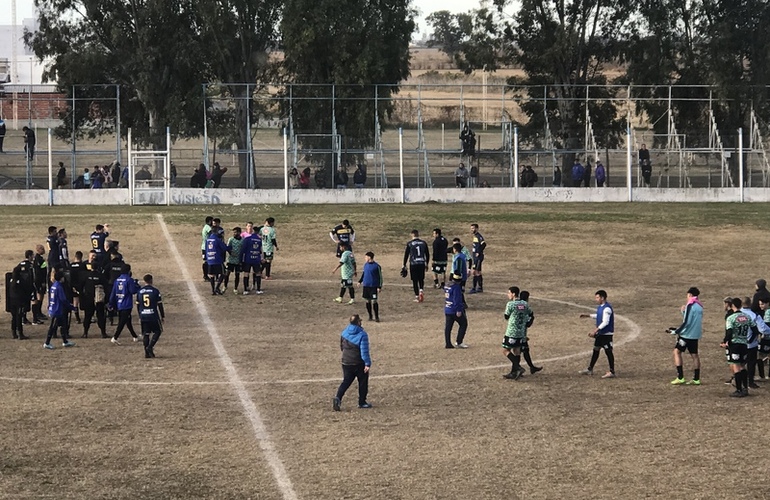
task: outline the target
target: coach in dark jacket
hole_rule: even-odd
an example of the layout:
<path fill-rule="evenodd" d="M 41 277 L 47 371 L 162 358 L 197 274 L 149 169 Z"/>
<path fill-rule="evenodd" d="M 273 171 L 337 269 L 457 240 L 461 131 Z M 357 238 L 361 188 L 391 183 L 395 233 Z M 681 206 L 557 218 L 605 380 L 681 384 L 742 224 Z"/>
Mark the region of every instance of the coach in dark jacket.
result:
<path fill-rule="evenodd" d="M 350 317 L 349 324 L 341 334 L 340 343 L 342 354 L 342 361 L 343 379 L 333 400 L 333 407 L 334 411 L 340 411 L 341 402 L 345 393 L 352 383 L 354 379 L 358 379 L 359 395 L 358 407 L 365 409 L 373 407 L 366 400 L 368 392 L 368 381 L 371 362 L 369 351 L 369 341 L 367 332 L 361 327 L 362 321 L 358 314 Z"/>
<path fill-rule="evenodd" d="M 756 290 L 752 300 L 751 310 L 761 317 L 764 313 L 759 306 L 759 301 L 761 300 L 764 302 L 770 302 L 770 292 L 767 288 L 767 283 L 765 279 L 759 279 L 755 282 Z"/>

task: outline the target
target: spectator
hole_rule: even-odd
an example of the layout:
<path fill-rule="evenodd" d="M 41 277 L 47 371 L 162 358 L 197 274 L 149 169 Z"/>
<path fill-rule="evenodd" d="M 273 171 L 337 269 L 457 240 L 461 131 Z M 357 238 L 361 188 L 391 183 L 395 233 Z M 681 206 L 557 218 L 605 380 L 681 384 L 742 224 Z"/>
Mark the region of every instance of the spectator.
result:
<path fill-rule="evenodd" d="M 469 123 L 467 121 L 462 129 L 459 137 L 461 141 L 462 151 L 462 156 L 466 156 L 471 158 L 475 156 L 475 149 L 476 141 L 475 134 L 470 127 Z"/>
<path fill-rule="evenodd" d="M 96 167 L 91 178 L 91 189 L 101 189 L 104 184 L 104 177 L 100 168 Z"/>
<path fill-rule="evenodd" d="M 127 166 L 123 168 L 118 182 L 118 186 L 121 188 L 127 188 L 128 186 L 129 167 Z"/>
<path fill-rule="evenodd" d="M 606 180 L 606 172 L 605 168 L 602 163 L 601 160 L 597 160 L 596 164 L 595 173 L 595 178 L 597 187 L 603 187 Z"/>
<path fill-rule="evenodd" d="M 219 163 L 215 161 L 214 166 L 211 175 L 212 187 L 216 188 L 220 186 L 222 177 L 227 171 L 227 167 L 221 167 Z"/>
<path fill-rule="evenodd" d="M 56 186 L 60 189 L 65 186 L 66 180 L 66 169 L 63 162 L 58 162 L 59 169 L 57 173 L 57 182 Z"/>
<path fill-rule="evenodd" d="M 535 172 L 530 165 L 525 166 L 521 176 L 521 183 L 523 187 L 534 187 L 538 179 L 536 172 Z"/>
<path fill-rule="evenodd" d="M 456 187 L 463 188 L 467 187 L 467 183 L 469 178 L 469 173 L 464 164 L 461 162 L 457 170 L 455 171 Z"/>
<path fill-rule="evenodd" d="M 121 176 L 121 165 L 117 160 L 112 163 L 111 170 L 111 187 L 118 187 L 120 182 Z"/>
<path fill-rule="evenodd" d="M 580 187 L 584 174 L 584 167 L 580 164 L 579 159 L 575 158 L 571 173 L 572 187 Z"/>
<path fill-rule="evenodd" d="M 357 188 L 364 188 L 367 180 L 366 167 L 362 164 L 359 163 L 354 174 L 354 186 Z"/>
<path fill-rule="evenodd" d="M 473 165 L 470 170 L 469 185 L 472 188 L 477 187 L 477 183 L 479 170 L 477 166 Z"/>
<path fill-rule="evenodd" d="M 293 189 L 297 188 L 299 183 L 299 174 L 296 168 L 297 167 L 292 167 L 290 170 L 288 175 L 289 187 Z"/>
<path fill-rule="evenodd" d="M 638 153 L 639 162 L 642 173 L 643 179 L 646 187 L 650 187 L 651 182 L 652 166 L 651 167 L 650 153 L 646 146 L 647 145 L 643 143 Z"/>
<path fill-rule="evenodd" d="M 552 185 L 555 187 L 560 187 L 561 185 L 562 177 L 562 173 L 560 168 L 558 165 L 554 167 Z"/>
<path fill-rule="evenodd" d="M 583 183 L 584 187 L 590 187 L 592 170 L 592 164 L 591 166 L 590 160 L 586 160 L 586 165 L 584 169 L 583 179 Z"/>
<path fill-rule="evenodd" d="M 488 182 L 489 181 L 483 180 L 485 181 L 481 181 L 481 184 L 480 182 L 479 187 L 484 188 L 489 188 L 490 186 Z"/>
<path fill-rule="evenodd" d="M 91 186 L 91 173 L 90 173 L 88 168 L 86 168 L 85 167 L 83 176 L 84 186 L 86 188 L 90 188 Z"/>
<path fill-rule="evenodd" d="M 301 173 L 299 177 L 299 186 L 301 189 L 305 189 L 309 188 L 310 184 L 310 179 L 311 169 L 307 166 Z"/>
<path fill-rule="evenodd" d="M 25 125 L 22 129 L 24 133 L 24 149 L 26 156 L 30 161 L 34 159 L 34 156 L 36 141 L 35 131 Z"/>
<path fill-rule="evenodd" d="M 347 186 L 349 179 L 348 175 L 343 166 L 339 166 L 337 170 L 335 178 L 335 182 L 337 189 L 343 189 L 347 188 Z"/>
<path fill-rule="evenodd" d="M 6 133 L 6 125 L 4 120 L 0 116 L 0 153 L 6 153 L 3 149 L 3 144 Z"/>
<path fill-rule="evenodd" d="M 194 174 L 192 175 L 190 183 L 190 187 L 195 188 L 204 188 L 207 182 L 205 165 L 201 163 L 198 168 L 194 170 Z"/>
<path fill-rule="evenodd" d="M 170 168 L 170 184 L 172 187 L 176 187 L 177 170 L 175 164 L 171 161 Z"/>

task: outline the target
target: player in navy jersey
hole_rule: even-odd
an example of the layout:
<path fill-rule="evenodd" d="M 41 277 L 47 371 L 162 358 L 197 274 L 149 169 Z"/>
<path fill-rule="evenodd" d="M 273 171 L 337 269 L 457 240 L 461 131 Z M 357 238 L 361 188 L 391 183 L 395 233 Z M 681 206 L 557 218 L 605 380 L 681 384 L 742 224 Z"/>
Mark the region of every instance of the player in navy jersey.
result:
<path fill-rule="evenodd" d="M 206 242 L 206 260 L 212 292 L 212 295 L 222 295 L 221 286 L 223 279 L 225 253 L 227 249 L 226 245 L 223 240 L 221 235 L 216 230 L 216 226 L 214 226 Z"/>
<path fill-rule="evenodd" d="M 52 272 L 59 267 L 60 258 L 59 239 L 57 233 L 57 226 L 49 226 L 48 231 L 48 235 L 46 239 L 46 247 L 48 252 L 47 261 L 47 282 L 51 283 L 50 277 Z"/>
<path fill-rule="evenodd" d="M 340 258 L 344 250 L 342 249 L 340 244 L 344 243 L 348 244 L 350 250 L 352 251 L 352 244 L 355 240 L 355 232 L 347 219 L 344 219 L 341 224 L 334 227 L 329 233 L 332 240 L 337 243 L 336 252 L 336 257 Z"/>
<path fill-rule="evenodd" d="M 165 316 L 161 295 L 158 289 L 153 286 L 153 279 L 152 275 L 148 274 L 143 277 L 145 285 L 140 288 L 137 294 L 137 305 L 143 337 L 143 341 L 145 352 L 145 358 L 155 358 L 154 348 L 162 332 L 162 326 Z"/>
<path fill-rule="evenodd" d="M 404 254 L 402 272 L 402 276 L 407 276 L 405 274 L 407 262 L 409 262 L 409 272 L 412 282 L 415 295 L 414 302 L 423 302 L 424 298 L 424 282 L 426 266 L 430 259 L 430 254 L 427 243 L 419 238 L 419 231 L 415 229 L 410 232 L 412 239 L 407 243 Z"/>
<path fill-rule="evenodd" d="M 83 286 L 83 278 L 84 264 L 82 260 L 83 255 L 81 251 L 76 251 L 74 261 L 69 264 L 69 282 L 72 298 L 72 302 L 75 307 L 75 315 L 77 324 L 81 323 L 79 308 L 80 304 L 80 297 Z"/>
<path fill-rule="evenodd" d="M 591 361 L 587 369 L 579 373 L 586 375 L 592 375 L 594 366 L 598 360 L 601 350 L 604 349 L 609 365 L 609 371 L 604 374 L 601 378 L 615 378 L 615 371 L 613 347 L 614 321 L 614 311 L 611 304 L 607 300 L 607 293 L 603 290 L 598 290 L 595 294 L 595 299 L 598 305 L 597 310 L 595 314 L 581 314 L 580 318 L 594 318 L 596 321 L 596 326 L 588 336 L 595 339 Z"/>
<path fill-rule="evenodd" d="M 446 272 L 448 256 L 448 240 L 443 236 L 440 228 L 434 228 L 433 233 L 434 239 L 432 243 L 433 251 L 433 256 L 432 269 L 434 276 L 434 288 L 444 288 L 446 280 Z M 439 277 L 441 278 L 439 282 Z"/>
<path fill-rule="evenodd" d="M 244 295 L 249 295 L 249 275 L 252 274 L 256 290 L 255 294 L 262 294 L 261 286 L 262 282 L 262 239 L 260 234 L 254 232 L 242 239 L 241 252 L 241 270 L 244 274 Z"/>
<path fill-rule="evenodd" d="M 472 236 L 472 272 L 473 278 L 472 287 L 469 293 L 483 293 L 483 286 L 482 267 L 484 259 L 484 255 L 486 244 L 484 237 L 480 234 L 478 224 L 475 223 L 470 225 Z"/>
<path fill-rule="evenodd" d="M 102 338 L 108 338 L 106 331 L 106 322 L 105 309 L 106 303 L 105 291 L 110 289 L 106 287 L 106 278 L 103 270 L 94 250 L 89 251 L 88 262 L 84 264 L 82 292 L 80 298 L 80 307 L 84 310 L 83 327 L 83 338 L 87 338 L 90 327 L 95 313 L 97 325 L 100 330 Z"/>
<path fill-rule="evenodd" d="M 139 290 L 138 283 L 131 276 L 131 266 L 124 263 L 123 274 L 114 282 L 110 298 L 110 308 L 118 310 L 118 323 L 116 331 L 111 341 L 113 344 L 120 345 L 118 339 L 124 327 L 127 327 L 135 342 L 139 340 L 131 321 L 131 314 L 134 303 L 134 296 Z"/>
<path fill-rule="evenodd" d="M 95 231 L 90 235 L 91 249 L 96 250 L 97 258 L 101 264 L 105 264 L 107 260 L 107 255 L 106 240 L 109 235 L 109 225 L 103 225 L 99 224 L 95 226 Z"/>
<path fill-rule="evenodd" d="M 366 301 L 366 307 L 369 319 L 380 323 L 378 297 L 383 285 L 383 279 L 381 266 L 374 260 L 374 253 L 370 251 L 365 254 L 365 262 L 361 276 L 358 283 L 360 287 L 363 283 L 363 297 Z"/>
<path fill-rule="evenodd" d="M 43 348 L 51 350 L 55 348 L 50 343 L 57 329 L 61 331 L 62 347 L 72 347 L 76 343 L 69 341 L 69 312 L 74 310 L 74 306 L 67 300 L 64 288 L 65 277 L 63 271 L 56 271 L 54 274 L 54 281 L 51 286 L 49 296 L 48 313 L 51 321 L 46 339 Z"/>

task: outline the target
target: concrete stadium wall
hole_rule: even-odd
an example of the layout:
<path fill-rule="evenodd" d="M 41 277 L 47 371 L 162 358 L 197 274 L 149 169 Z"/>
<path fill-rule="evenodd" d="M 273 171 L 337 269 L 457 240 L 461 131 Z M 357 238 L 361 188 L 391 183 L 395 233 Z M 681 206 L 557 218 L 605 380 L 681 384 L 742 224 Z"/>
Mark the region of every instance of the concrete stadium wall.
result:
<path fill-rule="evenodd" d="M 518 203 L 555 202 L 629 202 L 628 188 L 561 188 L 523 188 L 429 189 L 421 188 L 404 190 L 404 203 Z M 109 205 L 131 205 L 128 189 L 74 190 L 0 190 L 0 206 L 32 206 L 49 205 L 49 198 L 53 206 L 88 205 L 102 206 Z M 770 188 L 745 188 L 742 193 L 739 188 L 642 188 L 631 191 L 631 202 L 741 202 L 741 193 L 745 202 L 770 202 Z M 210 189 L 172 188 L 170 205 L 285 204 L 285 190 Z M 348 189 L 302 190 L 289 190 L 289 204 L 350 204 L 401 203 L 401 191 L 397 189 Z M 165 192 L 160 190 L 136 189 L 136 205 L 166 205 Z"/>

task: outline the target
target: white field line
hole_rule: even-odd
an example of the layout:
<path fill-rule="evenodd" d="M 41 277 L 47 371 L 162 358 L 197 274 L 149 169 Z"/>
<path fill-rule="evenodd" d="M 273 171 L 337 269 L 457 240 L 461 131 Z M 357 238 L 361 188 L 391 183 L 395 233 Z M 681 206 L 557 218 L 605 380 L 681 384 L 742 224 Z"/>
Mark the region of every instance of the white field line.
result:
<path fill-rule="evenodd" d="M 214 325 L 208 314 L 206 306 L 194 284 L 194 281 L 183 258 L 179 252 L 161 213 L 156 215 L 157 220 L 163 232 L 173 257 L 179 264 L 182 275 L 188 286 L 189 294 L 196 306 L 202 321 L 206 329 L 231 385 L 239 399 L 245 414 L 252 425 L 252 429 L 284 499 L 289 500 L 294 500 L 298 498 L 294 490 L 290 479 L 267 431 L 262 418 L 230 358 Z"/>
<path fill-rule="evenodd" d="M 182 381 L 160 382 L 148 382 L 128 380 L 122 381 L 79 380 L 63 379 L 43 379 L 16 377 L 0 377 L 2 381 L 96 385 L 136 385 L 153 386 L 192 385 L 205 386 L 226 385 L 230 382 Z M 502 368 L 508 367 L 509 363 L 440 370 L 394 374 L 374 375 L 370 379 L 393 379 L 442 375 Z M 243 385 L 266 385 L 285 384 L 283 385 L 339 382 L 339 377 L 331 378 L 293 379 L 250 382 L 242 382 Z M 616 318 L 626 324 L 630 333 L 614 345 L 619 346 L 636 340 L 641 335 L 641 327 L 630 319 L 624 316 L 615 314 Z M 587 350 L 567 355 L 544 359 L 534 360 L 538 363 L 545 363 L 562 361 L 591 354 L 592 350 Z M 594 308 L 571 302 L 554 299 L 531 297 L 531 299 L 561 304 L 593 312 Z M 296 282 L 307 283 L 309 280 L 280 280 L 284 282 Z M 493 294 L 503 295 L 503 292 L 487 292 Z M 412 286 L 399 284 L 393 286 Z M 586 332 L 590 329 L 587 322 Z M 318 281 L 326 283 L 330 281 Z"/>

